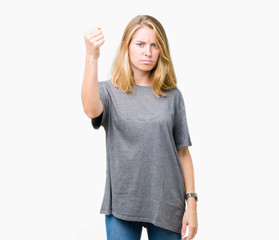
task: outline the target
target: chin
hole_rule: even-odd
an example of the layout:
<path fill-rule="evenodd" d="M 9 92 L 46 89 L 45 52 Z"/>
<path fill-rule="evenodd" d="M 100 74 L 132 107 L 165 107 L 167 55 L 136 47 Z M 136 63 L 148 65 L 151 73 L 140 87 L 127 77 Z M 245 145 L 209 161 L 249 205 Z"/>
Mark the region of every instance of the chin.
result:
<path fill-rule="evenodd" d="M 155 68 L 153 67 L 155 66 L 147 66 L 143 68 L 138 68 L 142 71 L 150 71 Z"/>

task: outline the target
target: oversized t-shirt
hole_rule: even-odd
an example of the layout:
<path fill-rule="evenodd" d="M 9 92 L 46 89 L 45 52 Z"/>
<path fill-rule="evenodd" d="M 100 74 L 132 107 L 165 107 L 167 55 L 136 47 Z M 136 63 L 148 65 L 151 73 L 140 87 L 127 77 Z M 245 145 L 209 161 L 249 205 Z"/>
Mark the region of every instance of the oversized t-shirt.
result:
<path fill-rule="evenodd" d="M 104 107 L 103 112 L 97 117 L 90 120 L 95 130 L 103 126 L 106 136 L 106 184 L 100 213 L 107 215 L 111 214 L 123 220 L 148 222 L 165 229 L 181 233 L 182 221 L 185 210 L 185 187 L 183 173 L 177 150 L 182 147 L 192 145 L 187 125 L 185 104 L 180 89 L 172 89 L 165 91 L 166 97 L 158 97 L 153 93 L 152 86 L 133 85 L 135 93 L 124 93 L 118 88 L 114 87 L 110 80 L 98 82 L 100 97 Z"/>

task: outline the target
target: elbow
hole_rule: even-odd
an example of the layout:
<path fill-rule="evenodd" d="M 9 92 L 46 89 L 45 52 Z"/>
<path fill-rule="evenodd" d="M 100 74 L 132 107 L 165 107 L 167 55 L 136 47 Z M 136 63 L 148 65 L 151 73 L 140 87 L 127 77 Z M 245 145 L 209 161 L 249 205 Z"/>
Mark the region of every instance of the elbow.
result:
<path fill-rule="evenodd" d="M 93 114 L 85 112 L 85 114 L 89 117 L 87 118 L 93 119 L 91 118 L 95 118 Z"/>
<path fill-rule="evenodd" d="M 182 147 L 178 149 L 177 148 L 178 156 L 181 158 L 188 158 L 186 157 L 190 155 L 190 153 L 188 147 L 189 146 L 184 146 Z"/>
<path fill-rule="evenodd" d="M 93 119 L 91 118 L 95 118 L 99 115 L 95 112 L 97 111 L 85 111 L 87 110 L 84 111 L 85 113 L 88 117 L 88 118 Z"/>
<path fill-rule="evenodd" d="M 90 119 L 98 117 L 102 112 L 103 110 L 102 104 L 100 99 L 98 103 L 99 104 L 96 104 L 92 105 L 92 104 L 89 106 L 84 106 L 84 112 Z"/>
<path fill-rule="evenodd" d="M 84 111 L 85 113 L 90 119 L 95 118 L 99 116 L 100 116 L 103 111 L 103 108 L 95 108 L 97 109 L 93 108 L 95 109 L 85 110 Z"/>

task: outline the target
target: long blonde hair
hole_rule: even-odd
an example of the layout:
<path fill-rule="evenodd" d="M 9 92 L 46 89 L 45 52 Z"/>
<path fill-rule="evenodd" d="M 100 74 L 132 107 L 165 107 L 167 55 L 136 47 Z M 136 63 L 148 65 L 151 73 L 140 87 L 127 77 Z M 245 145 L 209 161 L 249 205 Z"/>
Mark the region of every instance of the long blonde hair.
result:
<path fill-rule="evenodd" d="M 111 81 L 114 87 L 120 88 L 125 93 L 131 92 L 135 93 L 132 88 L 132 86 L 135 82 L 129 60 L 129 45 L 136 31 L 141 27 L 145 25 L 150 27 L 154 30 L 155 36 L 156 46 L 157 44 L 160 53 L 158 58 L 157 65 L 151 70 L 151 74 L 152 86 L 154 94 L 158 97 L 167 95 L 161 90 L 168 90 L 172 88 L 177 88 L 177 82 L 176 77 L 170 55 L 168 40 L 165 32 L 163 27 L 159 21 L 155 18 L 151 16 L 147 15 L 138 15 L 131 20 L 127 26 L 123 34 L 121 43 L 117 52 L 116 57 L 112 66 L 111 75 Z"/>

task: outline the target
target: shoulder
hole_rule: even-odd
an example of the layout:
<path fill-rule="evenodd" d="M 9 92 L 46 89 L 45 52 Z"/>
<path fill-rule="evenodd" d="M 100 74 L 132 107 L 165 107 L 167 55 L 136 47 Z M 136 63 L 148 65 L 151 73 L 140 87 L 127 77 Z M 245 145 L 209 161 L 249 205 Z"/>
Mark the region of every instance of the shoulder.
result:
<path fill-rule="evenodd" d="M 98 82 L 99 86 L 101 86 L 107 88 L 111 86 L 111 80 L 110 79 L 108 80 L 100 81 Z"/>
<path fill-rule="evenodd" d="M 174 105 L 175 109 L 181 109 L 181 108 L 183 109 L 185 104 L 184 102 L 184 98 L 182 92 L 179 88 L 174 88 L 167 91 L 169 91 L 169 92 Z"/>
<path fill-rule="evenodd" d="M 181 90 L 177 88 L 171 88 L 173 89 L 168 89 L 170 90 L 166 91 L 167 95 L 168 95 L 177 102 L 178 100 L 179 102 L 181 98 L 183 98 Z"/>
<path fill-rule="evenodd" d="M 98 85 L 100 89 L 100 91 L 104 91 L 108 93 L 113 91 L 114 89 L 112 88 L 114 88 L 112 84 L 110 79 L 102 81 L 100 81 L 98 83 Z"/>

